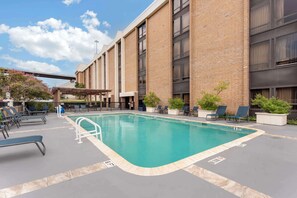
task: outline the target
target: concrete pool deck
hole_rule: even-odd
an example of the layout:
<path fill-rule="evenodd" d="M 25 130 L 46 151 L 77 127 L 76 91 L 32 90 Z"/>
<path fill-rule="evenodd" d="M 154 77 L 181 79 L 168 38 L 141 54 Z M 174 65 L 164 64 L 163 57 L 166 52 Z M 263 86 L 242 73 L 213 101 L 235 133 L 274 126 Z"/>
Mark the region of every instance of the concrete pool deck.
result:
<path fill-rule="evenodd" d="M 57 118 L 55 114 L 49 114 L 47 125 L 39 124 L 27 124 L 18 129 L 14 127 L 9 133 L 11 137 L 16 137 L 43 134 L 47 152 L 43 157 L 34 144 L 5 148 L 1 148 L 0 157 L 0 197 L 12 197 L 18 195 L 22 197 L 125 197 L 228 197 L 296 197 L 297 193 L 296 185 L 297 169 L 297 126 L 286 126 L 282 127 L 261 125 L 252 122 L 246 123 L 232 124 L 238 126 L 246 126 L 263 130 L 267 133 L 238 146 L 234 147 L 198 162 L 184 169 L 166 175 L 147 177 L 134 175 L 123 171 L 118 167 L 107 167 L 104 163 L 108 158 L 89 141 L 85 139 L 83 144 L 78 144 L 74 141 L 75 133 L 73 126 L 63 118 Z M 189 117 L 181 116 L 184 118 L 205 121 L 196 117 Z M 97 114 L 100 112 L 91 112 L 86 114 Z M 214 123 L 227 123 L 224 121 L 217 121 Z"/>

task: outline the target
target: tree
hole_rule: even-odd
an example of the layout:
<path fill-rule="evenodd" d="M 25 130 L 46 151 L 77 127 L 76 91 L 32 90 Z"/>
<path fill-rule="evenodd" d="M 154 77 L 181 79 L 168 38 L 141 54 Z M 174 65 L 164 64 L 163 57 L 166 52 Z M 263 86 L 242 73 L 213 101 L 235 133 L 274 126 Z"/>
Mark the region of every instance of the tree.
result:
<path fill-rule="evenodd" d="M 6 92 L 10 92 L 11 98 L 12 98 L 17 101 L 28 101 L 36 99 L 44 99 L 44 100 L 52 98 L 52 95 L 48 87 L 40 80 L 30 75 L 27 75 L 22 72 L 11 70 L 5 73 L 3 69 L 0 69 L 0 96 L 1 98 L 5 98 L 5 94 Z"/>
<path fill-rule="evenodd" d="M 75 82 L 75 88 L 85 88 L 85 85 L 82 83 Z"/>

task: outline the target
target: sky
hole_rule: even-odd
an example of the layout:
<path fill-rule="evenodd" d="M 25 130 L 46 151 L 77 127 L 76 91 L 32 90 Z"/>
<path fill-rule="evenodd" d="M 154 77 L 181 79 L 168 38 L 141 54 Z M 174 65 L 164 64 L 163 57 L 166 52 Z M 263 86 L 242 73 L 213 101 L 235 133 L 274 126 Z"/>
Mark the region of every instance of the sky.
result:
<path fill-rule="evenodd" d="M 95 40 L 100 41 L 97 45 L 99 51 L 105 45 L 109 44 L 115 36 L 117 32 L 124 29 L 154 1 L 152 0 L 0 0 L 0 67 L 9 68 L 20 70 L 74 76 L 77 65 L 83 63 L 87 64 L 94 56 L 96 52 L 96 47 Z M 41 78 L 49 87 L 56 86 L 66 81 Z"/>

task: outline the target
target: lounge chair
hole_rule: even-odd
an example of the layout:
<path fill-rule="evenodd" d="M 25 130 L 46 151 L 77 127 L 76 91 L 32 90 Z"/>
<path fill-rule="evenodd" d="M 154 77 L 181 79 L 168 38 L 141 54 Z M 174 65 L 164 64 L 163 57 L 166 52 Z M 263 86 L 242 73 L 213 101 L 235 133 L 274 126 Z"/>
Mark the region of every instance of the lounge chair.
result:
<path fill-rule="evenodd" d="M 79 105 L 74 105 L 74 112 L 79 112 L 80 110 L 80 109 Z"/>
<path fill-rule="evenodd" d="M 198 117 L 198 111 L 199 107 L 198 106 L 194 106 L 192 110 L 190 111 L 190 115 L 194 115 L 193 116 L 197 115 Z"/>
<path fill-rule="evenodd" d="M 249 114 L 249 106 L 239 106 L 237 111 L 236 115 L 231 116 L 227 116 L 226 119 L 235 121 L 239 121 L 243 118 L 247 118 L 248 122 L 249 120 L 248 116 Z"/>
<path fill-rule="evenodd" d="M 216 113 L 212 114 L 207 114 L 206 116 L 206 120 L 210 119 L 211 120 L 216 120 L 220 117 L 224 116 L 226 112 L 227 106 L 218 106 L 218 109 L 217 107 Z"/>
<path fill-rule="evenodd" d="M 28 115 L 34 115 L 43 114 L 47 114 L 47 111 L 43 110 L 41 111 L 33 110 L 35 111 L 28 109 L 26 106 L 25 109 Z M 31 109 L 33 109 L 32 107 Z"/>
<path fill-rule="evenodd" d="M 155 113 L 157 111 L 159 114 L 162 110 L 162 106 L 160 105 L 159 105 L 155 108 Z"/>
<path fill-rule="evenodd" d="M 165 107 L 161 109 L 160 113 L 164 114 L 168 114 L 168 106 L 165 106 Z"/>
<path fill-rule="evenodd" d="M 27 120 L 32 120 L 41 119 L 41 120 L 45 125 L 46 121 L 47 121 L 45 115 L 46 117 L 46 114 L 36 115 L 23 115 L 18 112 L 17 111 L 14 107 L 10 107 L 11 111 L 12 110 L 14 114 L 13 114 L 9 111 L 11 113 L 8 113 L 12 116 L 16 116 L 20 121 Z"/>
<path fill-rule="evenodd" d="M 42 154 L 43 155 L 45 155 L 46 151 L 46 148 L 43 142 L 42 141 L 43 137 L 41 136 L 27 136 L 27 137 L 9 138 L 10 139 L 0 140 L 0 147 L 5 147 L 21 145 L 26 144 L 35 143 L 38 148 Z M 42 149 L 40 146 L 40 144 L 43 147 Z"/>
<path fill-rule="evenodd" d="M 184 106 L 183 109 L 183 115 L 188 116 L 190 115 L 190 107 L 188 106 Z"/>
<path fill-rule="evenodd" d="M 80 110 L 83 111 L 89 111 L 89 110 L 86 105 L 80 105 Z"/>
<path fill-rule="evenodd" d="M 2 133 L 5 140 L 7 137 L 9 137 L 9 135 L 7 131 L 6 126 L 3 124 L 1 124 L 0 126 L 0 130 Z M 6 134 L 5 135 L 5 133 L 6 133 Z"/>
<path fill-rule="evenodd" d="M 22 121 L 16 116 L 14 116 L 14 115 L 10 110 L 5 107 L 2 107 L 2 118 L 8 122 L 8 124 L 12 125 L 11 126 L 15 124 L 17 127 L 18 129 L 20 125 L 20 121 Z M 4 113 L 5 111 L 6 113 L 6 114 Z"/>

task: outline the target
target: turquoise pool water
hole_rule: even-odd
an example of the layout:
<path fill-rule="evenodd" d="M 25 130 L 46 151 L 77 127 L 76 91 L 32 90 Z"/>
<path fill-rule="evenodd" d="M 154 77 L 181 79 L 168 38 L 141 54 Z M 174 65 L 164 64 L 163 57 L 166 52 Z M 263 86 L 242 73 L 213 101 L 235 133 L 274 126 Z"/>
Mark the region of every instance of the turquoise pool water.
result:
<path fill-rule="evenodd" d="M 168 164 L 201 152 L 255 132 L 256 131 L 245 129 L 239 129 L 235 130 L 231 127 L 215 125 L 209 125 L 193 122 L 189 122 L 146 116 L 130 114 L 113 114 L 115 115 L 84 116 L 99 124 L 102 128 L 103 140 L 104 143 L 132 164 L 143 167 L 156 167 Z M 83 121 L 82 127 L 87 130 L 91 130 L 94 128 L 89 124 Z M 73 117 L 70 119 L 74 120 L 78 117 Z"/>

